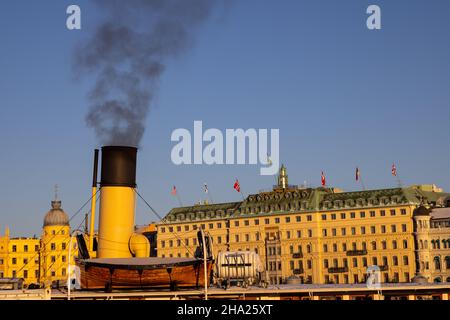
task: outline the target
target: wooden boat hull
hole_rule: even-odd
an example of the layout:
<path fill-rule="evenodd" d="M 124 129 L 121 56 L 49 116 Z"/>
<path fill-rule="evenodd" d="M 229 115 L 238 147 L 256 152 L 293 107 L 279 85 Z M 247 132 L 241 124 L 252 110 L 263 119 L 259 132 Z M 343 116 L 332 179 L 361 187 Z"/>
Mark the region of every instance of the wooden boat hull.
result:
<path fill-rule="evenodd" d="M 155 287 L 156 288 L 182 288 L 203 287 L 205 283 L 204 270 L 204 262 L 200 259 L 176 258 L 140 258 L 122 259 L 119 258 L 115 259 L 79 259 L 75 262 L 80 269 L 80 280 L 82 289 L 104 289 L 108 290 L 122 288 L 134 289 Z M 214 262 L 211 260 L 207 260 L 207 278 L 206 280 L 209 287 L 210 277 Z"/>

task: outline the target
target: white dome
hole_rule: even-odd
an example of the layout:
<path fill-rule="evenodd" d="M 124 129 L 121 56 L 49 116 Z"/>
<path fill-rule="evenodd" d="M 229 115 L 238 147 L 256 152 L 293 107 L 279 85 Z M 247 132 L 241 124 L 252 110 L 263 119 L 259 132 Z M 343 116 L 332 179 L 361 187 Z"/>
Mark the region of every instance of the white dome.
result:
<path fill-rule="evenodd" d="M 61 207 L 61 201 L 53 201 L 51 202 L 52 206 L 52 209 L 45 215 L 43 227 L 49 226 L 69 226 L 69 218 L 68 216 Z"/>

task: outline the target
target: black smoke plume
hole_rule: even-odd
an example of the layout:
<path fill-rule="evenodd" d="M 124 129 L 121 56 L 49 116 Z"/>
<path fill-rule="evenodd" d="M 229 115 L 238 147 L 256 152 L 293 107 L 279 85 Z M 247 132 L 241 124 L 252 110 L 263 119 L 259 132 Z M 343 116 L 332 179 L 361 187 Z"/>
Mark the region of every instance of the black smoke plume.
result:
<path fill-rule="evenodd" d="M 220 0 L 95 0 L 102 12 L 106 12 L 106 21 L 100 24 L 92 38 L 82 45 L 75 57 L 75 67 L 80 75 L 96 76 L 96 80 L 89 94 L 90 107 L 86 119 L 87 125 L 94 129 L 101 143 L 111 145 L 121 145 L 138 146 L 145 130 L 146 119 L 151 105 L 157 91 L 159 80 L 164 71 L 167 60 L 182 54 L 191 47 L 194 35 L 199 25 L 207 19 Z"/>

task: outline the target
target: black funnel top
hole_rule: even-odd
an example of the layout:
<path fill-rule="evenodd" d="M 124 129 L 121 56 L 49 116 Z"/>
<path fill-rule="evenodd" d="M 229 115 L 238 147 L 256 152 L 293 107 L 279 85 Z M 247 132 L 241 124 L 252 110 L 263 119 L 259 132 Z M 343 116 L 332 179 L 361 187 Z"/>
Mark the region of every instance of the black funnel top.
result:
<path fill-rule="evenodd" d="M 102 187 L 107 186 L 122 186 L 136 188 L 136 170 L 137 148 L 133 147 L 119 146 L 102 146 L 101 173 L 101 180 L 100 184 Z"/>

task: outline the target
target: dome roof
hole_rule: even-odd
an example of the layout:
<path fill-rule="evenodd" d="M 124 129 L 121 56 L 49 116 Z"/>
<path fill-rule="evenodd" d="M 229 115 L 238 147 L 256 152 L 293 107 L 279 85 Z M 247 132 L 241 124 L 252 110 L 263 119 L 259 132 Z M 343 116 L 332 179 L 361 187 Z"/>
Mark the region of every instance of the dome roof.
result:
<path fill-rule="evenodd" d="M 43 227 L 49 226 L 69 226 L 69 218 L 67 214 L 61 209 L 61 201 L 51 201 L 52 209 L 45 215 Z"/>

